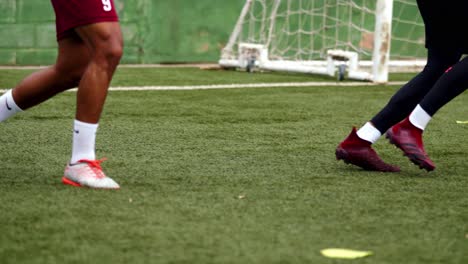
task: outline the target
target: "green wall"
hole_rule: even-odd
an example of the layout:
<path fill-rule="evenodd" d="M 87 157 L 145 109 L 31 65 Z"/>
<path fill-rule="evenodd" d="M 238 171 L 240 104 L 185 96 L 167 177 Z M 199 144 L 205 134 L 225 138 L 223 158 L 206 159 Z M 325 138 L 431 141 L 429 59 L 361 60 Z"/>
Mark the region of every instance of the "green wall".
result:
<path fill-rule="evenodd" d="M 125 38 L 125 54 L 122 63 L 151 63 L 174 62 L 213 62 L 218 60 L 221 48 L 228 39 L 245 1 L 241 0 L 115 0 Z M 0 65 L 39 65 L 54 63 L 56 54 L 55 19 L 50 0 L 0 0 Z"/>

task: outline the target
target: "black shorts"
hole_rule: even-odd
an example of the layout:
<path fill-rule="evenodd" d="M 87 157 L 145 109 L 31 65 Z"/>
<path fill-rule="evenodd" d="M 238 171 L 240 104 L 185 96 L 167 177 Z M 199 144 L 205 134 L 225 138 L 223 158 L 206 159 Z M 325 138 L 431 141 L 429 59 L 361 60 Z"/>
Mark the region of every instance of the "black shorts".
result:
<path fill-rule="evenodd" d="M 426 41 L 426 48 L 446 48 L 455 49 L 466 54 L 468 51 L 468 0 L 446 0 L 442 1 L 438 0 L 417 0 L 418 6 L 425 25 Z"/>

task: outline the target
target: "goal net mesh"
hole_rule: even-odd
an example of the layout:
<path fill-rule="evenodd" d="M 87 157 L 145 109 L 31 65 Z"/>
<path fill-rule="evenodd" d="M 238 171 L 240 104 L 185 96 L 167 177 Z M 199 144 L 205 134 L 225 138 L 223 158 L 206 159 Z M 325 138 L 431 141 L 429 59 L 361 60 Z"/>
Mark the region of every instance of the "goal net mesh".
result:
<path fill-rule="evenodd" d="M 358 52 L 360 60 L 371 60 L 373 52 L 374 34 L 376 19 L 376 0 L 253 0 L 249 10 L 242 22 L 239 34 L 236 41 L 222 56 L 237 57 L 237 47 L 240 42 L 263 44 L 268 48 L 270 60 L 312 61 L 326 59 L 327 50 L 340 50 Z M 424 27 L 415 0 L 394 0 L 392 24 L 390 60 L 412 60 L 424 58 L 426 54 L 424 47 Z"/>

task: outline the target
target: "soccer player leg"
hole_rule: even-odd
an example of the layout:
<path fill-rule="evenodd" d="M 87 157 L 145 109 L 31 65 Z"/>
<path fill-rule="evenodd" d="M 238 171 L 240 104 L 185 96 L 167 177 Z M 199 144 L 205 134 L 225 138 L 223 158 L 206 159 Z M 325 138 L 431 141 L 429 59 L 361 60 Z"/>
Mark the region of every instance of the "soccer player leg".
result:
<path fill-rule="evenodd" d="M 392 126 L 399 122 L 409 115 L 411 112 L 425 95 L 430 91 L 433 86 L 444 73 L 447 69 L 457 63 L 462 55 L 460 52 L 449 50 L 430 48 L 427 55 L 427 63 L 424 69 L 417 75 L 395 93 L 385 107 L 376 115 L 371 120 L 372 124 L 383 134 Z"/>
<path fill-rule="evenodd" d="M 435 166 L 426 153 L 422 139 L 422 134 L 427 125 L 438 110 L 468 88 L 468 61 L 466 57 L 444 73 L 429 92 L 406 119 L 393 127 L 387 132 L 387 136 L 391 142 L 401 149 L 408 158 L 415 164 L 428 171 L 434 170 Z"/>
<path fill-rule="evenodd" d="M 84 186 L 94 188 L 118 189 L 119 185 L 110 178 L 105 175 L 100 165 L 101 161 L 96 160 L 95 155 L 95 140 L 98 124 L 107 94 L 109 85 L 113 75 L 122 55 L 123 43 L 119 24 L 116 22 L 102 22 L 79 27 L 75 29 L 90 51 L 91 56 L 90 61 L 80 81 L 77 96 L 77 104 L 76 119 L 74 125 L 72 157 L 69 165 L 66 167 L 63 182 L 69 184 L 76 186 Z"/>
<path fill-rule="evenodd" d="M 91 58 L 79 84 L 77 103 L 77 111 L 76 116 L 77 120 L 88 123 L 98 123 L 104 104 L 107 94 L 108 88 L 116 68 L 120 61 L 123 51 L 123 41 L 120 27 L 118 22 L 102 22 L 75 28 L 76 31 L 86 44 L 91 53 Z"/>
<path fill-rule="evenodd" d="M 89 51 L 81 40 L 70 38 L 59 41 L 58 46 L 58 54 L 56 62 L 54 65 L 33 73 L 22 80 L 17 86 L 0 97 L 0 122 L 21 111 L 34 106 L 44 101 L 65 90 L 77 87 L 79 81 L 89 61 Z"/>
<path fill-rule="evenodd" d="M 461 56 L 461 52 L 448 51 L 440 49 L 428 49 L 428 61 L 423 71 L 405 85 L 394 95 L 386 106 L 373 118 L 357 131 L 353 130 L 347 138 L 341 142 L 336 151 L 336 157 L 343 160 L 347 163 L 353 164 L 368 170 L 391 172 L 399 171 L 398 167 L 383 162 L 376 152 L 372 149 L 371 144 L 375 143 L 385 131 L 408 115 L 421 99 L 428 93 L 430 89 L 438 79 L 447 69 L 458 61 Z"/>
<path fill-rule="evenodd" d="M 460 61 L 450 68 L 445 73 L 438 81 L 427 95 L 423 99 L 419 104 L 430 116 L 434 116 L 439 109 L 456 97 L 465 91 L 468 87 L 468 57 L 466 57 Z"/>
<path fill-rule="evenodd" d="M 409 157 L 412 162 L 429 171 L 435 168 L 432 162 L 426 154 L 422 141 L 422 133 L 431 119 L 439 109 L 466 90 L 468 86 L 468 59 L 466 57 L 449 69 L 446 72 L 437 82 L 431 90 L 422 100 L 416 108 L 407 119 L 408 127 L 412 127 L 412 131 L 418 131 L 419 133 L 412 132 L 405 140 L 412 144 L 407 144 L 399 147 L 404 151 L 405 155 Z M 416 149 L 410 147 L 416 145 Z"/>

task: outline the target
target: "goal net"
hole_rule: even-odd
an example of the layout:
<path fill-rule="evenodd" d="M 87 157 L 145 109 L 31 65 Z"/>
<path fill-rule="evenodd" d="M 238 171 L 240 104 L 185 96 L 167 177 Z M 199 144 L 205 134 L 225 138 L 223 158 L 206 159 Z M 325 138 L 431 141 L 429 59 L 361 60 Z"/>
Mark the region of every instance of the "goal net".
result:
<path fill-rule="evenodd" d="M 388 82 L 388 71 L 415 71 L 424 66 L 426 53 L 424 46 L 424 27 L 415 0 L 247 0 L 228 42 L 222 52 L 219 64 L 224 67 L 244 68 L 250 71 L 257 69 L 285 71 L 321 74 L 343 78 L 366 80 L 377 82 Z"/>

